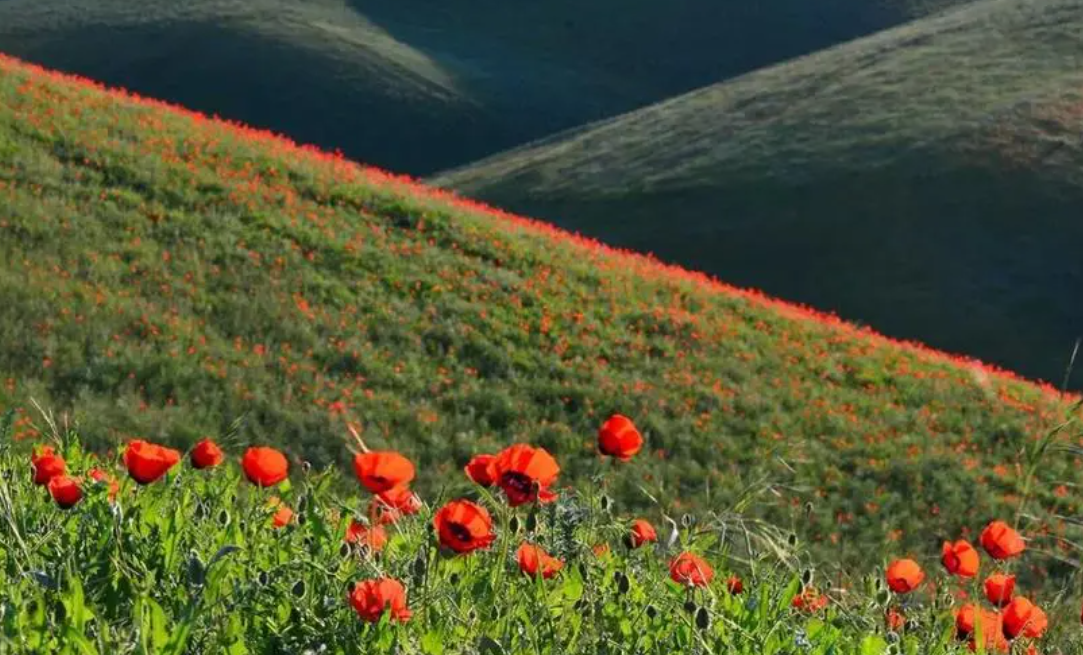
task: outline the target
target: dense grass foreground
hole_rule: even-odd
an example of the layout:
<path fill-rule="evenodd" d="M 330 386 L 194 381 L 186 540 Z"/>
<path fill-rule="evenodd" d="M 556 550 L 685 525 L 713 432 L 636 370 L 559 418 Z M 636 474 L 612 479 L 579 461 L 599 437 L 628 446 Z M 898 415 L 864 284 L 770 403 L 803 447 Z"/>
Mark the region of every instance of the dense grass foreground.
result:
<path fill-rule="evenodd" d="M 89 445 L 102 450 L 134 436 L 183 446 L 210 435 L 236 447 L 257 441 L 277 445 L 319 467 L 346 461 L 345 423 L 355 423 L 370 446 L 401 449 L 427 471 L 420 488 L 428 494 L 472 455 L 522 439 L 562 454 L 561 485 L 592 477 L 599 464 L 589 444 L 602 420 L 614 411 L 631 416 L 646 434 L 648 455 L 626 466 L 611 492 L 630 507 L 656 506 L 677 516 L 687 508 L 728 508 L 749 487 L 771 488 L 756 510 L 794 528 L 841 562 L 863 561 L 871 548 L 918 547 L 934 535 L 954 534 L 974 517 L 989 518 L 1014 508 L 1022 491 L 1021 452 L 1069 411 L 1061 395 L 974 364 L 893 342 L 821 316 L 461 202 L 280 140 L 102 90 L 0 59 L 0 406 L 17 408 L 17 437 L 32 438 L 30 399 L 69 415 Z M 1073 458 L 1057 457 L 1042 469 L 1034 491 L 1047 511 L 1071 515 L 1078 507 Z M 1066 530 L 1063 521 L 1040 519 L 1032 528 L 1048 533 L 1050 549 Z"/>
<path fill-rule="evenodd" d="M 509 507 L 503 492 L 472 484 L 461 474 L 445 482 L 450 494 L 397 519 L 368 509 L 372 496 L 362 491 L 340 496 L 331 492 L 337 471 L 294 470 L 283 482 L 275 458 L 245 456 L 239 468 L 233 454 L 198 449 L 191 459 L 169 452 L 162 468 L 128 452 L 123 463 L 85 455 L 72 432 L 52 432 L 48 441 L 57 454 L 32 458 L 11 448 L 9 415 L 0 447 L 0 653 L 360 653 L 532 655 L 717 653 L 757 655 L 879 655 L 886 652 L 937 655 L 967 652 L 967 639 L 955 636 L 964 593 L 980 596 L 980 578 L 954 578 L 940 568 L 938 544 L 932 539 L 916 558 L 881 569 L 871 557 L 872 576 L 847 575 L 831 580 L 809 568 L 796 539 L 735 513 L 691 516 L 657 530 L 631 532 L 632 515 L 605 495 L 605 487 L 626 472 L 615 471 L 576 491 L 563 490 L 557 502 Z M 1017 653 L 1038 642 L 1080 653 L 1075 598 L 1034 597 L 1022 584 L 1015 592 L 1044 606 L 1049 625 L 1035 623 L 1037 640 L 1016 634 Z M 1014 562 L 972 552 L 950 569 L 961 576 L 1016 570 Z M 1022 541 L 999 533 L 979 543 L 994 556 L 1031 557 Z M 1003 652 L 1007 644 L 993 618 L 976 639 Z M 546 551 L 537 561 L 519 555 L 523 543 Z M 366 595 L 382 579 L 387 596 Z M 470 511 L 449 517 L 448 509 L 457 505 Z M 244 479 L 274 482 L 272 487 L 255 486 Z M 371 490 L 374 480 L 358 476 Z"/>

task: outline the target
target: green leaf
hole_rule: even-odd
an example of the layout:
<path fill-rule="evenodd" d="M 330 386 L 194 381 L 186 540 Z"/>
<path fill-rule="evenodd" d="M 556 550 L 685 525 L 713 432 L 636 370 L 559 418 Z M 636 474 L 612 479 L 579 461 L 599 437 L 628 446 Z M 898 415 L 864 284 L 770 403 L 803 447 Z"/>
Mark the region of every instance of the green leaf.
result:
<path fill-rule="evenodd" d="M 441 633 L 434 631 L 430 631 L 421 637 L 421 651 L 427 655 L 443 655 L 445 648 Z"/>

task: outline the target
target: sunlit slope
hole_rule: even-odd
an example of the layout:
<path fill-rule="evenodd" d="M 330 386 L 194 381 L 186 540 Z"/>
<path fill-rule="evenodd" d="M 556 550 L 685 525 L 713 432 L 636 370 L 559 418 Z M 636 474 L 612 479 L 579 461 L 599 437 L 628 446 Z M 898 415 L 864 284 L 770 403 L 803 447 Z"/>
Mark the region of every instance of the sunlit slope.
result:
<path fill-rule="evenodd" d="M 890 537 L 897 550 L 1013 508 L 1021 490 L 1020 451 L 1064 417 L 1069 407 L 1059 395 L 1011 376 L 863 332 L 840 322 L 483 208 L 278 140 L 0 60 L 0 407 L 19 407 L 18 433 L 32 437 L 32 399 L 77 423 L 87 440 L 104 447 L 133 435 L 182 445 L 209 434 L 235 448 L 254 442 L 277 444 L 319 466 L 346 459 L 345 423 L 357 423 L 370 446 L 400 448 L 428 472 L 419 491 L 431 494 L 472 455 L 524 440 L 560 454 L 562 485 L 592 476 L 600 465 L 593 444 L 597 427 L 613 411 L 633 416 L 647 436 L 647 448 L 607 490 L 626 505 L 678 515 L 690 508 L 723 511 L 749 486 L 764 491 L 754 507 L 852 562 Z M 1072 459 L 1059 454 L 1042 467 L 1035 492 L 1047 509 L 1072 513 L 1076 500 L 1055 490 L 1076 480 Z"/>
<path fill-rule="evenodd" d="M 4 0 L 0 2 L 0 51 L 281 132 L 398 171 L 421 174 L 464 163 L 587 121 L 612 116 L 724 78 L 859 36 L 953 3 L 770 0 L 758 3 L 687 0 L 666 3 L 618 0 L 529 2 L 400 0 L 191 0 L 181 3 L 156 0 Z"/>
<path fill-rule="evenodd" d="M 966 353 L 1049 380 L 1061 380 L 1076 337 L 1083 333 L 1083 305 L 1075 300 L 1083 290 L 1080 129 L 1083 125 L 1083 3 L 1066 0 L 985 0 L 959 10 L 750 75 L 508 153 L 437 178 L 440 184 L 604 239 L 843 315 L 895 335 Z"/>

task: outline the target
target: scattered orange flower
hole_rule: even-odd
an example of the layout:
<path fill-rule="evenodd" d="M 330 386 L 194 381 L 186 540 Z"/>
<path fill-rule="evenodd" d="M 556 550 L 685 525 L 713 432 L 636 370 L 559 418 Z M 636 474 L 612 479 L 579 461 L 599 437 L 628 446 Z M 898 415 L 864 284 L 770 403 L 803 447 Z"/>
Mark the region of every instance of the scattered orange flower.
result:
<path fill-rule="evenodd" d="M 993 559 L 1002 560 L 1012 558 L 1022 553 L 1025 549 L 1025 543 L 1019 533 L 1002 521 L 997 520 L 990 523 L 983 530 L 980 536 L 980 543 Z"/>
<path fill-rule="evenodd" d="M 989 602 L 999 607 L 1007 605 L 1011 600 L 1014 593 L 1016 576 L 999 573 L 995 573 L 987 578 L 984 582 L 984 592 Z"/>
<path fill-rule="evenodd" d="M 643 443 L 643 438 L 629 417 L 614 413 L 601 427 L 598 434 L 598 443 L 599 449 L 603 454 L 614 457 L 622 461 L 628 461 L 641 450 Z"/>
<path fill-rule="evenodd" d="M 221 464 L 224 459 L 224 452 L 210 439 L 204 439 L 197 444 L 190 452 L 190 460 L 193 467 L 197 469 L 202 469 L 215 467 Z"/>
<path fill-rule="evenodd" d="M 375 623 L 380 620 L 385 611 L 389 612 L 391 620 L 399 622 L 407 622 L 413 614 L 407 607 L 406 591 L 400 581 L 388 578 L 361 581 L 354 588 L 349 597 L 350 603 L 360 618 L 366 622 Z"/>
<path fill-rule="evenodd" d="M 900 631 L 905 625 L 906 619 L 904 614 L 896 608 L 892 607 L 887 612 L 885 616 L 885 623 L 888 630 L 896 632 Z"/>
<path fill-rule="evenodd" d="M 980 565 L 980 557 L 978 552 L 968 541 L 960 540 L 954 543 L 944 542 L 942 549 L 942 563 L 950 574 L 965 578 L 970 578 L 977 575 Z"/>
<path fill-rule="evenodd" d="M 422 507 L 421 499 L 405 485 L 396 487 L 377 495 L 370 504 L 370 518 L 381 524 L 394 524 L 403 516 L 416 514 Z"/>
<path fill-rule="evenodd" d="M 523 542 L 517 550 L 517 558 L 520 569 L 524 574 L 534 577 L 540 575 L 545 579 L 553 578 L 565 565 L 562 561 L 551 556 L 539 546 Z"/>
<path fill-rule="evenodd" d="M 817 590 L 810 587 L 805 587 L 799 594 L 795 596 L 791 602 L 791 606 L 795 609 L 809 613 L 815 613 L 825 608 L 828 603 L 828 598 Z"/>
<path fill-rule="evenodd" d="M 108 492 L 110 501 L 114 500 L 119 490 L 119 483 L 110 475 L 100 468 L 93 468 L 88 471 L 88 477 L 96 483 L 108 484 Z"/>
<path fill-rule="evenodd" d="M 925 576 L 924 572 L 918 563 L 910 559 L 901 559 L 892 562 L 886 569 L 886 581 L 891 590 L 899 594 L 907 594 L 918 588 L 924 580 Z"/>
<path fill-rule="evenodd" d="M 261 487 L 269 487 L 277 485 L 288 477 L 289 464 L 287 459 L 283 453 L 271 447 L 251 447 L 246 450 L 241 462 L 243 471 L 247 479 L 252 483 Z"/>
<path fill-rule="evenodd" d="M 78 480 L 63 474 L 52 476 L 49 481 L 47 487 L 50 494 L 60 508 L 65 509 L 69 509 L 79 502 L 83 496 Z"/>
<path fill-rule="evenodd" d="M 705 587 L 713 580 L 714 574 L 712 567 L 702 558 L 690 552 L 683 552 L 671 561 L 669 568 L 671 579 L 684 586 L 690 586 Z"/>
<path fill-rule="evenodd" d="M 491 487 L 496 481 L 496 473 L 493 466 L 496 456 L 489 454 L 482 454 L 472 458 L 464 468 L 465 473 L 472 481 L 481 486 L 486 487 Z"/>
<path fill-rule="evenodd" d="M 44 446 L 31 455 L 31 462 L 33 470 L 33 480 L 36 485 L 47 485 L 52 478 L 66 473 L 66 461 L 60 456 L 55 454 L 54 449 L 49 446 Z"/>
<path fill-rule="evenodd" d="M 489 512 L 483 507 L 467 500 L 455 500 L 446 504 L 434 514 L 433 522 L 440 545 L 459 553 L 468 553 L 475 550 L 488 547 L 496 538 L 492 530 L 492 522 Z"/>
<path fill-rule="evenodd" d="M 637 548 L 647 543 L 657 542 L 657 532 L 651 523 L 643 519 L 638 519 L 633 522 L 628 539 L 628 543 L 631 548 Z"/>
<path fill-rule="evenodd" d="M 536 500 L 543 503 L 553 501 L 556 496 L 549 488 L 555 481 L 560 469 L 554 458 L 544 448 L 535 448 L 526 444 L 516 444 L 499 453 L 493 463 L 497 484 L 505 492 L 510 506 L 515 507 Z"/>
<path fill-rule="evenodd" d="M 387 492 L 394 488 L 408 485 L 415 478 L 415 469 L 413 463 L 401 454 L 393 451 L 373 451 L 356 454 L 353 461 L 355 473 L 360 482 L 372 493 L 377 494 Z"/>
<path fill-rule="evenodd" d="M 380 525 L 370 526 L 360 521 L 355 520 L 351 520 L 344 537 L 345 542 L 352 544 L 359 544 L 365 546 L 372 552 L 381 552 L 389 539 L 384 528 Z"/>
<path fill-rule="evenodd" d="M 726 582 L 729 593 L 733 595 L 738 595 L 743 593 L 744 588 L 742 579 L 735 575 L 731 575 Z"/>
<path fill-rule="evenodd" d="M 124 463 L 131 477 L 139 484 L 146 485 L 154 482 L 162 477 L 175 465 L 180 461 L 181 455 L 179 451 L 142 440 L 134 440 L 129 443 L 123 456 Z"/>

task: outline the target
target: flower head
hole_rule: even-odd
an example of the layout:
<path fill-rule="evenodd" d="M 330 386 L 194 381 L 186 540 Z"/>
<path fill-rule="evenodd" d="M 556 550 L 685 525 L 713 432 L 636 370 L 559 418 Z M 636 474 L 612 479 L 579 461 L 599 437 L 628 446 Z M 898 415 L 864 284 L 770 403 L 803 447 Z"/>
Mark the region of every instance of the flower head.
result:
<path fill-rule="evenodd" d="M 690 586 L 705 587 L 711 582 L 714 576 L 713 568 L 702 558 L 690 552 L 683 552 L 671 561 L 669 568 L 671 579 L 684 586 Z"/>
<path fill-rule="evenodd" d="M 923 581 L 925 576 L 924 572 L 918 563 L 910 559 L 894 560 L 886 569 L 886 581 L 891 590 L 899 594 L 905 594 L 914 591 Z"/>
<path fill-rule="evenodd" d="M 124 463 L 131 477 L 138 483 L 142 485 L 150 484 L 164 476 L 168 471 L 180 461 L 181 454 L 179 451 L 142 440 L 133 440 L 128 445 L 123 457 Z"/>
<path fill-rule="evenodd" d="M 344 537 L 345 543 L 355 544 L 359 544 L 368 548 L 371 552 L 376 553 L 382 551 L 388 540 L 387 534 L 383 526 L 379 525 L 371 526 L 359 521 L 351 520 Z"/>
<path fill-rule="evenodd" d="M 204 439 L 197 444 L 190 452 L 190 460 L 193 467 L 197 469 L 202 469 L 215 467 L 222 463 L 224 459 L 224 454 L 217 444 L 210 439 Z"/>
<path fill-rule="evenodd" d="M 555 499 L 555 494 L 549 490 L 561 470 L 553 457 L 544 448 L 535 448 L 526 444 L 516 444 L 499 453 L 493 463 L 497 484 L 504 491 L 510 506 L 515 507 L 532 501 L 547 502 Z"/>
<path fill-rule="evenodd" d="M 483 507 L 467 500 L 455 500 L 446 504 L 434 514 L 433 522 L 440 545 L 459 553 L 468 553 L 475 550 L 488 547 L 496 538 L 492 530 L 492 522 L 489 512 Z"/>
<path fill-rule="evenodd" d="M 1004 522 L 997 520 L 987 525 L 980 535 L 980 543 L 993 559 L 1002 560 L 1012 558 L 1022 553 L 1025 549 L 1025 542 L 1018 532 L 1013 529 Z"/>
<path fill-rule="evenodd" d="M 362 620 L 372 623 L 378 622 L 386 610 L 390 615 L 392 621 L 405 622 L 409 620 L 412 614 L 407 605 L 406 592 L 400 581 L 389 578 L 362 581 L 355 586 L 349 596 L 349 601 L 355 611 Z"/>
<path fill-rule="evenodd" d="M 55 453 L 53 448 L 49 446 L 44 446 L 31 455 L 31 462 L 33 470 L 33 480 L 36 485 L 47 485 L 52 478 L 66 473 L 66 463 L 64 459 Z"/>
<path fill-rule="evenodd" d="M 999 607 L 1003 607 L 1009 603 L 1014 593 L 1015 583 L 1016 579 L 1014 575 L 1009 575 L 1001 573 L 996 573 L 989 576 L 984 582 L 983 586 L 986 597 L 990 603 Z"/>
<path fill-rule="evenodd" d="M 413 463 L 401 454 L 393 451 L 372 451 L 356 454 L 354 458 L 354 467 L 355 473 L 360 482 L 371 492 L 375 494 L 386 492 L 394 488 L 408 485 L 415 478 L 415 469 Z"/>
<path fill-rule="evenodd" d="M 464 468 L 465 473 L 472 481 L 481 486 L 486 487 L 491 487 L 496 481 L 496 473 L 493 467 L 496 456 L 489 454 L 482 454 L 472 458 Z"/>
<path fill-rule="evenodd" d="M 643 519 L 637 519 L 632 524 L 628 538 L 628 545 L 632 548 L 637 548 L 647 543 L 657 542 L 657 533 L 652 524 Z"/>
<path fill-rule="evenodd" d="M 517 558 L 520 570 L 525 574 L 534 577 L 540 576 L 545 579 L 553 578 L 564 566 L 563 562 L 549 555 L 545 550 L 538 546 L 524 542 L 520 546 L 517 551 Z"/>
<path fill-rule="evenodd" d="M 79 502 L 83 496 L 78 480 L 63 474 L 52 477 L 49 481 L 47 487 L 50 494 L 61 509 L 69 509 Z"/>
<path fill-rule="evenodd" d="M 599 449 L 603 454 L 614 457 L 622 461 L 628 461 L 639 452 L 643 445 L 643 438 L 634 424 L 628 417 L 618 414 L 614 414 L 600 427 L 598 435 L 598 443 Z"/>
<path fill-rule="evenodd" d="M 1041 638 L 1048 626 L 1048 619 L 1044 611 L 1024 597 L 1016 596 L 1007 604 L 1002 613 L 1003 629 L 1005 636 L 1011 639 L 1021 636 L 1033 638 Z"/>
<path fill-rule="evenodd" d="M 942 563 L 949 573 L 964 578 L 970 578 L 977 575 L 980 565 L 980 557 L 978 552 L 968 541 L 960 540 L 953 543 L 944 542 L 942 548 Z"/>
<path fill-rule="evenodd" d="M 247 479 L 252 483 L 261 487 L 270 487 L 279 484 L 288 477 L 289 465 L 287 459 L 283 453 L 271 447 L 251 447 L 246 450 L 241 462 L 243 471 Z"/>

